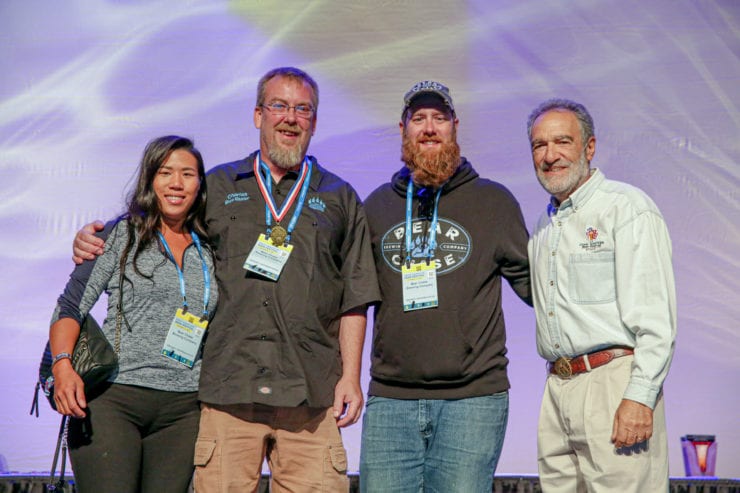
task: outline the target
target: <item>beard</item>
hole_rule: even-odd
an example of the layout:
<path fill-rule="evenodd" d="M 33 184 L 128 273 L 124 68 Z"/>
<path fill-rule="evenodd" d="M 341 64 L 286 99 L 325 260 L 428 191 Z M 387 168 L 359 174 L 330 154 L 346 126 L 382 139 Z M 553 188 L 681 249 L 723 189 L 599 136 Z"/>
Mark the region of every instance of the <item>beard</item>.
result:
<path fill-rule="evenodd" d="M 460 149 L 454 134 L 451 142 L 442 142 L 440 150 L 426 150 L 419 144 L 404 134 L 401 159 L 410 171 L 413 182 L 420 186 L 438 188 L 453 175 L 460 165 L 461 160 Z"/>
<path fill-rule="evenodd" d="M 305 156 L 310 138 L 307 140 L 298 139 L 295 146 L 286 148 L 281 146 L 277 143 L 276 138 L 273 136 L 272 142 L 268 149 L 268 155 L 271 162 L 278 167 L 283 169 L 290 170 L 301 164 Z M 287 130 L 293 132 L 297 132 L 302 136 L 304 131 L 296 125 L 289 125 L 283 124 L 275 129 L 275 133 L 281 130 Z"/>
<path fill-rule="evenodd" d="M 561 202 L 571 195 L 579 186 L 587 180 L 590 175 L 590 168 L 584 149 L 579 157 L 577 162 L 571 162 L 561 159 L 551 166 L 559 166 L 568 165 L 568 171 L 566 175 L 561 177 L 548 177 L 542 166 L 536 169 L 537 179 L 546 191 L 556 198 L 563 197 L 563 200 L 557 199 Z"/>
<path fill-rule="evenodd" d="M 290 170 L 299 165 L 303 159 L 304 155 L 304 149 L 300 145 L 299 147 L 288 149 L 273 147 L 269 150 L 268 154 L 271 162 L 278 167 L 283 169 Z"/>

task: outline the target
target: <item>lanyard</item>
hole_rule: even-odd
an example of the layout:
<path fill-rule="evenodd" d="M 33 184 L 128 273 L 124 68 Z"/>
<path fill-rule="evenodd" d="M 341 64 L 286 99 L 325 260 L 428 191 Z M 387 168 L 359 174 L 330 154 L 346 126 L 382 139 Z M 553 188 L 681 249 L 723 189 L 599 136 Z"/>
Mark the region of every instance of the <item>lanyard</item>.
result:
<path fill-rule="evenodd" d="M 210 277 L 207 265 L 204 258 L 199 238 L 195 232 L 191 230 L 190 234 L 198 252 L 202 262 L 202 267 L 204 279 L 204 296 L 203 319 L 207 318 L 208 314 L 207 308 L 210 297 Z M 187 312 L 188 305 L 186 300 L 185 283 L 183 272 L 177 263 L 163 235 L 158 231 L 157 233 L 168 256 L 173 262 L 176 268 L 178 274 L 180 289 L 183 299 L 183 303 L 184 311 Z"/>
<path fill-rule="evenodd" d="M 411 260 L 412 230 L 411 232 L 412 224 L 413 182 L 410 178 L 407 188 L 406 205 L 406 223 L 405 232 L 406 254 L 405 262 L 409 265 Z M 433 259 L 436 246 L 436 232 L 438 221 L 438 206 L 443 186 L 442 184 L 437 191 L 434 204 L 432 219 L 429 231 L 428 248 L 428 263 Z"/>
<path fill-rule="evenodd" d="M 278 225 L 281 222 L 294 202 L 298 199 L 296 207 L 287 229 L 286 243 L 290 241 L 291 235 L 297 223 L 297 221 L 302 211 L 310 183 L 312 168 L 311 164 L 306 157 L 302 162 L 300 174 L 279 210 L 276 205 L 272 196 L 271 185 L 272 181 L 269 168 L 260 158 L 259 152 L 254 161 L 254 171 L 260 191 L 265 202 L 265 214 L 267 229 L 267 235 L 271 232 L 272 221 L 273 217 Z"/>

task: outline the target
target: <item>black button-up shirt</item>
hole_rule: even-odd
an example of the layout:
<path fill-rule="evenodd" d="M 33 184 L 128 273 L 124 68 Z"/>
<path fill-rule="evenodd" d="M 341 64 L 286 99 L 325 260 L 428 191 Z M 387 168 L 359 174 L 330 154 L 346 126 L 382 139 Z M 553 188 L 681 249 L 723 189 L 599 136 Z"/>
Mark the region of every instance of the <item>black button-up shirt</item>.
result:
<path fill-rule="evenodd" d="M 327 407 L 333 404 L 335 386 L 342 373 L 338 339 L 340 316 L 353 308 L 378 301 L 379 292 L 366 219 L 360 200 L 350 185 L 318 165 L 315 159 L 310 157 L 313 168 L 308 194 L 290 241 L 294 248 L 277 281 L 270 281 L 245 270 L 242 266 L 260 234 L 266 232 L 265 205 L 253 172 L 255 153 L 245 159 L 216 167 L 208 173 L 207 225 L 209 236 L 215 247 L 216 271 L 221 297 L 215 316 L 209 327 L 204 352 L 200 385 L 200 400 L 215 404 L 238 404 L 257 403 L 275 406 L 296 406 Z M 296 180 L 296 175 L 290 173 L 271 188 L 278 207 Z M 295 207 L 294 203 L 282 223 L 287 227 Z"/>

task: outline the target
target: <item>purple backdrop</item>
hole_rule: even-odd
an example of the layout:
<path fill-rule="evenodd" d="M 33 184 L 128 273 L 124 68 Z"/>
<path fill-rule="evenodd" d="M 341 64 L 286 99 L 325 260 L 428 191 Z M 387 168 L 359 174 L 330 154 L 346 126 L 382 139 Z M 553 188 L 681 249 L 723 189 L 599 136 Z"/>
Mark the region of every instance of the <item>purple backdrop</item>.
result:
<path fill-rule="evenodd" d="M 363 198 L 400 166 L 398 123 L 402 95 L 415 81 L 432 78 L 451 86 L 460 120 L 459 136 L 463 152 L 483 175 L 505 183 L 519 199 L 530 227 L 548 200 L 534 177 L 524 125 L 528 111 L 543 99 L 560 95 L 584 102 L 595 116 L 598 144 L 594 163 L 611 178 L 630 182 L 649 193 L 663 211 L 672 234 L 678 293 L 679 334 L 674 362 L 665 389 L 672 475 L 683 475 L 679 438 L 686 433 L 716 433 L 719 446 L 717 475 L 740 477 L 738 410 L 740 290 L 740 210 L 738 192 L 740 188 L 740 3 L 734 0 L 675 1 L 584 0 L 562 1 L 482 0 L 463 2 L 315 2 L 76 0 L 55 3 L 29 0 L 0 2 L 0 297 L 2 419 L 0 423 L 0 470 L 26 472 L 47 470 L 59 419 L 43 404 L 40 420 L 28 415 L 35 373 L 53 305 L 71 269 L 70 244 L 74 231 L 93 218 L 109 218 L 120 212 L 123 196 L 147 139 L 172 132 L 194 137 L 209 166 L 246 155 L 259 141 L 251 120 L 257 79 L 275 65 L 297 65 L 312 73 L 322 87 L 319 120 L 311 151 L 321 162 L 353 183 Z M 536 422 L 545 369 L 535 350 L 533 313 L 506 289 L 505 305 L 512 385 L 510 422 L 498 473 L 536 473 Z M 358 468 L 360 424 L 345 431 L 352 471 Z"/>

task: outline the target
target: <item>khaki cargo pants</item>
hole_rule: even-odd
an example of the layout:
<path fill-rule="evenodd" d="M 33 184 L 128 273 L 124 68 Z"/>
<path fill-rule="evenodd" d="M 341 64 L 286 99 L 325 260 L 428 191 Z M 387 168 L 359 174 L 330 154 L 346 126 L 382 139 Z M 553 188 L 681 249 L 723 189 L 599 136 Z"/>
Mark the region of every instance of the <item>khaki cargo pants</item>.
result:
<path fill-rule="evenodd" d="M 203 403 L 199 431 L 195 452 L 195 474 L 194 485 L 196 493 L 208 493 L 255 492 L 258 488 L 263 462 L 266 458 L 271 474 L 271 491 L 275 493 L 288 492 L 348 492 L 349 482 L 346 474 L 347 460 L 340 433 L 330 408 L 324 409 L 301 407 L 290 408 L 266 406 L 257 404 L 220 406 Z"/>

